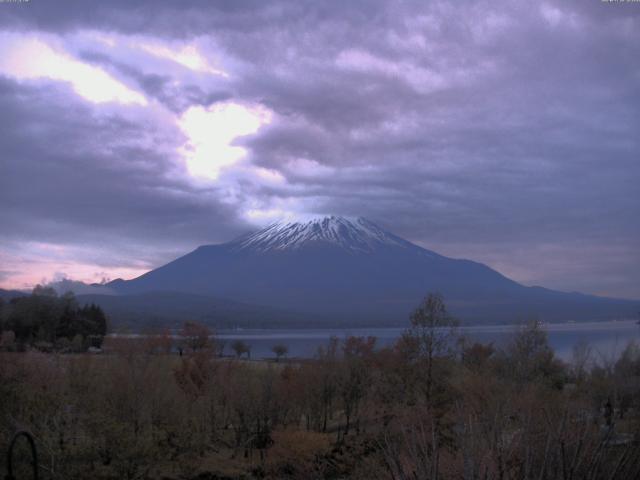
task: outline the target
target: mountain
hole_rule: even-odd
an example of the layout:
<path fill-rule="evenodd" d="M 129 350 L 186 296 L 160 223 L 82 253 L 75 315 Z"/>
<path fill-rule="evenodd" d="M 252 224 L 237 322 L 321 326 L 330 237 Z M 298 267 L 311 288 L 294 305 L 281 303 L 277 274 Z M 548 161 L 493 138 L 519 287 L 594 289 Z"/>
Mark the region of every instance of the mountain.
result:
<path fill-rule="evenodd" d="M 119 331 L 153 329 L 161 327 L 180 328 L 185 320 L 192 320 L 222 328 L 268 328 L 300 325 L 301 313 L 264 306 L 254 305 L 214 297 L 177 292 L 149 292 L 127 295 L 119 295 L 100 284 L 89 285 L 76 281 L 65 281 L 49 284 L 61 295 L 70 291 L 74 293 L 79 305 L 98 304 L 107 312 L 111 330 Z M 14 298 L 29 296 L 31 294 L 21 291 L 0 289 L 0 302 L 9 302 Z M 309 315 L 305 314 L 306 320 L 314 320 Z"/>
<path fill-rule="evenodd" d="M 116 330 L 138 330 L 146 328 L 163 327 L 179 328 L 185 320 L 196 321 L 222 328 L 250 327 L 254 328 L 283 327 L 295 324 L 300 315 L 276 308 L 253 305 L 207 296 L 186 293 L 162 291 L 127 295 L 97 294 L 82 294 L 75 296 L 80 304 L 96 304 L 101 306 L 107 314 L 112 328 Z"/>
<path fill-rule="evenodd" d="M 188 254 L 132 280 L 115 280 L 106 286 L 120 294 L 138 294 L 167 291 L 222 298 L 244 303 L 300 312 L 305 317 L 322 318 L 334 324 L 405 325 L 409 314 L 427 292 L 441 292 L 453 314 L 468 322 L 511 322 L 533 317 L 546 321 L 590 320 L 631 317 L 637 309 L 637 302 L 555 291 L 537 287 L 526 287 L 477 262 L 449 258 L 425 249 L 384 230 L 366 219 L 326 216 L 276 223 L 264 229 L 223 244 L 202 246 Z"/>
<path fill-rule="evenodd" d="M 15 290 L 11 290 L 1 289 L 0 287 L 0 296 L 3 300 L 8 301 L 12 299 L 13 298 L 22 297 L 28 295 L 27 293 L 21 291 Z"/>
<path fill-rule="evenodd" d="M 77 295 L 115 295 L 116 293 L 103 284 L 94 283 L 89 284 L 79 281 L 71 280 L 67 278 L 49 283 L 45 286 L 52 288 L 60 295 L 70 291 Z"/>

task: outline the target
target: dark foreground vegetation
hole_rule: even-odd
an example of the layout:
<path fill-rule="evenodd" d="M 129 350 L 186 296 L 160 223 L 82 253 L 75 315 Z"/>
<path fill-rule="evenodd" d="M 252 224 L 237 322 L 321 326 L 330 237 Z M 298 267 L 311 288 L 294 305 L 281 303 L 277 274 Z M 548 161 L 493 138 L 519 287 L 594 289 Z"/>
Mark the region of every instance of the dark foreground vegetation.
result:
<path fill-rule="evenodd" d="M 6 301 L 0 298 L 0 334 L 2 334 L 2 342 L 0 346 L 9 351 L 23 351 L 30 347 L 41 351 L 82 352 L 92 347 L 99 348 L 107 331 L 107 319 L 101 308 L 93 304 L 79 306 L 72 292 L 59 296 L 53 288 L 37 286 L 29 296 L 19 296 Z"/>
<path fill-rule="evenodd" d="M 285 345 L 273 346 L 278 362 L 251 362 L 239 347 L 236 359 L 220 358 L 220 349 L 204 327 L 188 324 L 178 346 L 168 334 L 137 339 L 109 338 L 102 355 L 0 352 L 0 452 L 4 452 L 14 432 L 28 429 L 37 440 L 41 478 L 165 479 L 463 479 L 640 479 L 640 347 L 630 343 L 618 359 L 594 362 L 587 345 L 577 347 L 571 365 L 556 360 L 543 331 L 534 323 L 523 327 L 504 348 L 471 343 L 460 338 L 439 297 L 430 295 L 416 311 L 407 332 L 392 348 L 377 349 L 375 338 L 353 337 L 332 341 L 310 361 L 285 360 Z M 28 461 L 25 452 L 17 452 L 23 465 Z"/>

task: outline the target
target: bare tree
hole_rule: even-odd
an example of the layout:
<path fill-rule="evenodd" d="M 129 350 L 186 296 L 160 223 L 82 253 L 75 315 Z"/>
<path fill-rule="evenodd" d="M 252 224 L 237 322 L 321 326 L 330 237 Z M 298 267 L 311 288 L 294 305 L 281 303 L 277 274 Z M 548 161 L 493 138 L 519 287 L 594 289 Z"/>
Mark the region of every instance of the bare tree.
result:
<path fill-rule="evenodd" d="M 577 382 L 584 380 L 593 360 L 593 351 L 590 345 L 585 341 L 581 340 L 572 347 L 572 357 L 571 368 L 574 379 Z"/>
<path fill-rule="evenodd" d="M 211 347 L 211 333 L 208 327 L 197 322 L 187 321 L 184 324 L 181 334 L 184 344 L 188 348 L 193 352 Z"/>
<path fill-rule="evenodd" d="M 411 326 L 403 336 L 405 341 L 414 351 L 416 359 L 423 361 L 426 369 L 425 388 L 426 400 L 430 401 L 433 389 L 434 369 L 434 361 L 436 357 L 451 354 L 456 343 L 458 321 L 448 314 L 442 295 L 435 293 L 430 293 L 421 303 L 411 316 Z"/>
<path fill-rule="evenodd" d="M 348 435 L 353 418 L 355 419 L 356 431 L 360 430 L 360 408 L 369 388 L 371 381 L 370 365 L 376 342 L 376 337 L 362 337 L 350 336 L 345 339 L 343 346 L 343 360 L 340 365 L 338 383 L 339 393 L 341 397 L 346 422 L 343 434 Z"/>

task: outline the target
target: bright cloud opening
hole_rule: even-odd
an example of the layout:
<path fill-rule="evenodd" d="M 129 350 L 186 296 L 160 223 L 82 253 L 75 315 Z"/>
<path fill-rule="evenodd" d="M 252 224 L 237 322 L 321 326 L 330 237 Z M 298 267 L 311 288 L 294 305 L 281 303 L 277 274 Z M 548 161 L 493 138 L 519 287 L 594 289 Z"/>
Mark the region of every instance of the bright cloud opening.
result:
<path fill-rule="evenodd" d="M 188 109 L 177 122 L 189 139 L 188 143 L 181 152 L 185 158 L 189 172 L 192 176 L 214 179 L 218 178 L 220 170 L 236 163 L 246 155 L 246 148 L 232 144 L 239 137 L 255 133 L 264 125 L 271 121 L 271 112 L 262 107 L 252 107 L 230 102 L 212 105 L 209 109 L 199 106 Z"/>
<path fill-rule="evenodd" d="M 89 101 L 97 103 L 108 102 L 147 104 L 145 97 L 116 80 L 99 68 L 85 64 L 62 52 L 57 51 L 42 41 L 34 37 L 28 37 L 12 34 L 0 34 L 0 73 L 19 79 L 28 79 L 47 78 L 71 83 L 76 93 Z"/>
<path fill-rule="evenodd" d="M 221 76 L 226 78 L 230 76 L 223 70 L 213 67 L 209 62 L 199 51 L 194 45 L 186 45 L 178 49 L 172 49 L 165 46 L 154 44 L 143 44 L 139 46 L 143 51 L 160 58 L 165 58 L 181 65 L 191 70 L 204 73 L 208 73 Z"/>

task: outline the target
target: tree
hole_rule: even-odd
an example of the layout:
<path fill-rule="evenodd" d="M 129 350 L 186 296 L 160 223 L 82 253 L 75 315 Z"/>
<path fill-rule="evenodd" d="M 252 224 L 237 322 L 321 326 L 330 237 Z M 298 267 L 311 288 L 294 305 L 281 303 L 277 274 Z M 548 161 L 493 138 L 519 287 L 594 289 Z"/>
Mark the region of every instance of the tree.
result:
<path fill-rule="evenodd" d="M 82 352 L 84 349 L 84 339 L 82 335 L 80 334 L 76 334 L 73 338 L 71 342 L 71 347 L 74 352 Z"/>
<path fill-rule="evenodd" d="M 145 351 L 150 354 L 170 354 L 173 347 L 173 340 L 169 330 L 165 328 L 161 332 L 153 331 L 146 335 L 145 342 Z"/>
<path fill-rule="evenodd" d="M 279 361 L 281 357 L 286 356 L 288 353 L 288 348 L 286 345 L 282 344 L 275 344 L 271 349 L 271 350 L 276 356 L 276 361 Z"/>
<path fill-rule="evenodd" d="M 591 364 L 593 355 L 593 351 L 590 345 L 586 341 L 582 340 L 573 346 L 572 351 L 571 372 L 573 377 L 573 381 L 578 383 L 584 380 Z"/>
<path fill-rule="evenodd" d="M 0 335 L 4 329 L 4 317 L 5 303 L 4 298 L 0 297 Z"/>
<path fill-rule="evenodd" d="M 310 379 L 307 392 L 307 407 L 309 411 L 315 413 L 319 412 L 321 416 L 321 430 L 326 433 L 328 423 L 328 419 L 332 409 L 334 398 L 337 392 L 338 373 L 337 375 L 338 358 L 337 356 L 339 341 L 337 337 L 332 335 L 327 346 L 320 346 L 317 351 L 315 364 L 307 366 L 310 371 L 306 371 L 305 380 Z M 307 414 L 307 426 L 309 427 L 310 416 Z"/>
<path fill-rule="evenodd" d="M 181 334 L 184 344 L 188 348 L 193 352 L 211 347 L 211 343 L 210 339 L 211 333 L 208 327 L 196 322 L 188 321 L 184 323 Z"/>
<path fill-rule="evenodd" d="M 559 388 L 564 380 L 563 367 L 555 357 L 554 352 L 548 342 L 548 336 L 537 321 L 530 321 L 519 329 L 506 347 L 505 352 L 506 356 L 503 360 L 503 367 L 517 383 L 523 385 L 541 379 L 549 382 Z"/>
<path fill-rule="evenodd" d="M 107 332 L 107 319 L 102 309 L 98 306 L 92 303 L 93 304 L 87 305 L 80 309 L 79 313 L 82 318 L 82 320 L 85 324 L 86 334 L 91 335 L 104 336 Z"/>
<path fill-rule="evenodd" d="M 404 341 L 417 361 L 424 363 L 426 371 L 425 386 L 425 395 L 428 402 L 432 399 L 434 358 L 451 353 L 457 336 L 456 328 L 458 324 L 457 320 L 449 315 L 442 296 L 436 293 L 429 293 L 410 317 L 411 325 L 410 329 L 403 335 Z"/>
<path fill-rule="evenodd" d="M 615 389 L 615 396 L 620 419 L 624 418 L 625 413 L 635 405 L 640 405 L 640 346 L 636 342 L 632 340 L 627 345 L 620 356 L 613 369 L 613 378 Z"/>
<path fill-rule="evenodd" d="M 238 358 L 240 358 L 243 354 L 247 353 L 247 357 L 250 357 L 250 346 L 243 341 L 239 339 L 233 341 L 231 345 L 232 350 L 233 350 Z"/>
<path fill-rule="evenodd" d="M 58 296 L 57 292 L 51 287 L 41 286 L 43 285 L 37 284 L 32 291 L 32 295 L 34 296 L 38 296 L 47 297 L 57 298 Z"/>
<path fill-rule="evenodd" d="M 341 363 L 340 374 L 338 382 L 340 395 L 342 400 L 346 421 L 344 434 L 348 436 L 352 418 L 356 418 L 356 430 L 359 430 L 360 424 L 359 417 L 360 407 L 365 397 L 371 381 L 371 373 L 370 365 L 376 342 L 376 337 L 363 337 L 349 336 L 345 341 L 343 345 L 343 360 Z"/>
<path fill-rule="evenodd" d="M 107 319 L 103 311 L 99 306 L 92 304 L 79 307 L 73 294 L 69 292 L 59 297 L 53 289 L 37 286 L 31 295 L 12 299 L 9 306 L 4 328 L 14 330 L 17 339 L 21 344 L 37 342 L 54 345 L 58 339 L 65 338 L 70 340 L 78 334 L 89 340 L 95 346 L 99 346 L 107 332 Z"/>
<path fill-rule="evenodd" d="M 487 364 L 494 354 L 495 350 L 493 343 L 486 344 L 475 342 L 468 344 L 462 344 L 462 357 L 461 359 L 464 366 L 473 371 L 482 371 L 486 369 Z"/>

